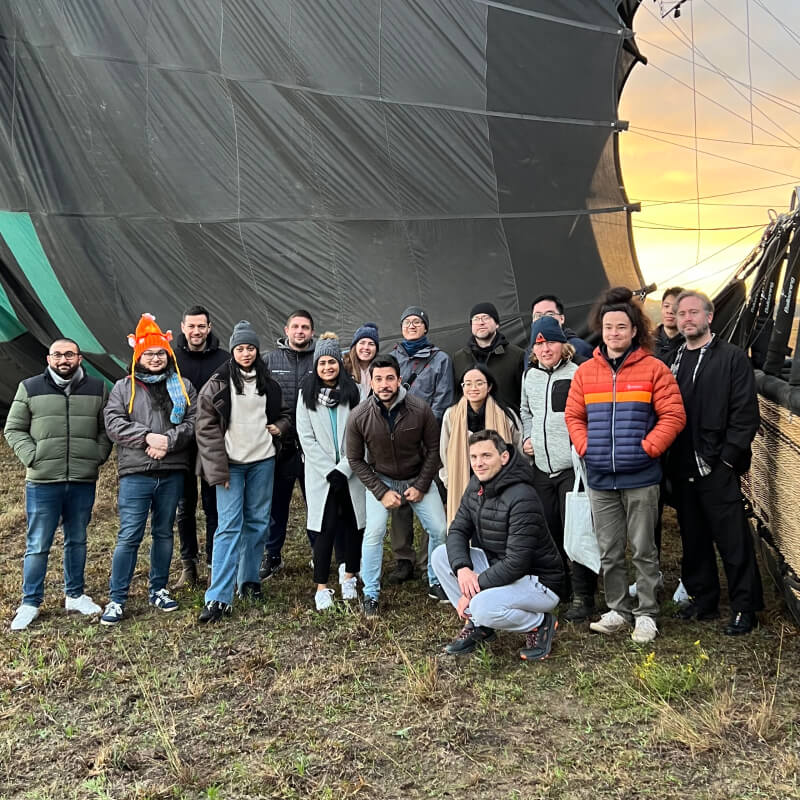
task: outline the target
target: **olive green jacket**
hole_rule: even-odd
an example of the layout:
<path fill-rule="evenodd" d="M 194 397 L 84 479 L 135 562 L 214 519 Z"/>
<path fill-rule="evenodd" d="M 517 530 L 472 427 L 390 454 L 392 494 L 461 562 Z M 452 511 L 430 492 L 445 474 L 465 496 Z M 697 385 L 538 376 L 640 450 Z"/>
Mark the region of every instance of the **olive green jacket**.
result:
<path fill-rule="evenodd" d="M 85 374 L 73 384 L 69 395 L 59 388 L 46 369 L 43 374 L 26 379 L 20 383 L 9 411 L 4 432 L 6 439 L 26 469 L 26 480 L 34 483 L 77 482 L 93 482 L 97 480 L 99 467 L 109 456 L 112 445 L 105 431 L 103 412 L 108 396 L 107 388 L 102 380 Z"/>

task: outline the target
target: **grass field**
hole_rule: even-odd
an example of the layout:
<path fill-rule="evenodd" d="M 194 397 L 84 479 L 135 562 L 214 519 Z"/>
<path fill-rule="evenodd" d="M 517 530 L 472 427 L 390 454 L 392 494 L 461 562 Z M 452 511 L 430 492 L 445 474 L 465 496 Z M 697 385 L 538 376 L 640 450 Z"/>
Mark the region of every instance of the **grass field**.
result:
<path fill-rule="evenodd" d="M 60 542 L 53 549 L 41 617 L 24 633 L 12 635 L 7 626 L 19 601 L 24 534 L 23 472 L 4 443 L 0 445 L 0 607 L 2 647 L 0 674 L 0 797 L 7 798 L 396 798 L 709 798 L 800 798 L 800 634 L 785 621 L 773 586 L 766 584 L 767 609 L 759 630 L 739 641 L 723 636 L 718 623 L 683 623 L 672 619 L 666 602 L 655 646 L 636 647 L 627 636 L 608 638 L 589 634 L 586 626 L 561 626 L 549 661 L 526 665 L 516 657 L 521 637 L 502 634 L 492 648 L 458 661 L 439 655 L 440 646 L 460 629 L 453 612 L 426 599 L 419 582 L 384 591 L 381 619 L 368 623 L 352 608 L 341 606 L 323 616 L 314 612 L 308 549 L 299 508 L 294 510 L 284 572 L 268 582 L 264 605 L 237 606 L 232 620 L 213 628 L 197 627 L 202 594 L 186 592 L 177 613 L 166 615 L 147 607 L 146 583 L 148 539 L 144 543 L 124 621 L 116 630 L 63 613 Z M 116 480 L 112 464 L 103 471 L 90 536 L 86 591 L 104 605 L 116 524 Z M 677 580 L 679 552 L 671 516 L 667 527 L 664 566 L 669 596 Z"/>

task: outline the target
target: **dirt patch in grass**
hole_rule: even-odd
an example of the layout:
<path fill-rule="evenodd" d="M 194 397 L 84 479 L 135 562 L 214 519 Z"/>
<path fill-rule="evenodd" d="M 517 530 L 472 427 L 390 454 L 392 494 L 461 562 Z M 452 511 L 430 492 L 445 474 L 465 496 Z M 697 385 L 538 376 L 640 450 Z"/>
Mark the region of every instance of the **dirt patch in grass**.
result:
<path fill-rule="evenodd" d="M 180 611 L 167 616 L 147 606 L 147 538 L 143 546 L 123 624 L 113 631 L 63 612 L 60 541 L 52 551 L 41 617 L 23 634 L 11 635 L 7 625 L 19 601 L 24 535 L 23 472 L 4 443 L 0 447 L 0 603 L 2 659 L 0 670 L 0 796 L 4 798 L 433 798 L 798 798 L 800 635 L 782 618 L 778 594 L 767 585 L 767 611 L 757 632 L 738 640 L 723 636 L 719 625 L 673 621 L 666 601 L 654 646 L 639 649 L 626 637 L 592 637 L 585 626 L 562 625 L 550 660 L 526 665 L 517 658 L 520 636 L 501 635 L 491 648 L 459 661 L 440 656 L 440 646 L 460 629 L 453 611 L 429 601 L 419 580 L 384 590 L 382 617 L 370 622 L 342 603 L 325 616 L 316 614 L 300 505 L 293 509 L 284 570 L 265 584 L 266 602 L 237 606 L 230 622 L 206 629 L 195 624 L 203 593 L 183 592 Z M 117 528 L 113 464 L 104 469 L 89 538 L 86 591 L 105 603 L 110 561 Z M 667 518 L 663 564 L 669 596 L 677 581 L 679 549 L 672 515 Z"/>

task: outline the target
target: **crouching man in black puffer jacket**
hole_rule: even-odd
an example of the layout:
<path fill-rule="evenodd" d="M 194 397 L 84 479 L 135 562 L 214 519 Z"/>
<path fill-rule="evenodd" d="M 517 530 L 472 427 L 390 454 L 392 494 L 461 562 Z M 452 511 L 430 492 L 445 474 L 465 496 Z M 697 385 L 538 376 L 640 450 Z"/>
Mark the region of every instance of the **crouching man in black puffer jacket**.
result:
<path fill-rule="evenodd" d="M 433 568 L 450 601 L 466 624 L 458 637 L 444 648 L 446 653 L 456 655 L 472 652 L 479 643 L 494 640 L 496 629 L 526 634 L 526 644 L 519 652 L 522 660 L 542 660 L 549 655 L 557 623 L 553 612 L 563 591 L 565 577 L 562 558 L 548 530 L 540 500 L 534 488 L 532 470 L 526 459 L 521 456 L 494 431 L 484 430 L 469 436 L 469 455 L 473 473 L 445 542 L 432 553 Z"/>

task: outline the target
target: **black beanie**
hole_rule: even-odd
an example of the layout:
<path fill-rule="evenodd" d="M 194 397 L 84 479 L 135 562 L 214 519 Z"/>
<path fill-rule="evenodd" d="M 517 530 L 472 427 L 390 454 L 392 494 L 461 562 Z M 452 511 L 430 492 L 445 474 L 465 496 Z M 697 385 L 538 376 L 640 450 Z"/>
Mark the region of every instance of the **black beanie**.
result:
<path fill-rule="evenodd" d="M 474 305 L 470 312 L 469 318 L 470 320 L 477 315 L 482 314 L 486 314 L 493 318 L 499 326 L 500 322 L 499 314 L 495 305 L 489 302 L 483 302 Z"/>

